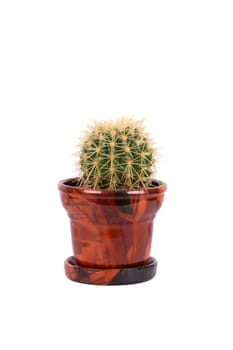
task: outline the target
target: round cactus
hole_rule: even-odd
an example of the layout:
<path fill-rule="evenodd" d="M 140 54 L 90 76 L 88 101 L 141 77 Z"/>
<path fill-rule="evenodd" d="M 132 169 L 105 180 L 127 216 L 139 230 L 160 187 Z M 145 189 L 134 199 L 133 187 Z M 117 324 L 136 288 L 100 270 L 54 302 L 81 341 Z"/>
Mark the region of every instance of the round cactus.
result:
<path fill-rule="evenodd" d="M 85 133 L 80 146 L 79 159 L 75 159 L 75 164 L 81 171 L 81 175 L 79 185 L 89 187 L 96 189 L 111 189 L 113 190 L 125 188 L 130 189 L 136 189 L 142 187 L 146 188 L 149 186 L 151 177 L 155 169 L 156 157 L 156 149 L 152 144 L 151 140 L 143 125 L 143 122 L 132 118 L 126 118 L 122 117 L 114 121 L 98 122 L 94 122 Z"/>

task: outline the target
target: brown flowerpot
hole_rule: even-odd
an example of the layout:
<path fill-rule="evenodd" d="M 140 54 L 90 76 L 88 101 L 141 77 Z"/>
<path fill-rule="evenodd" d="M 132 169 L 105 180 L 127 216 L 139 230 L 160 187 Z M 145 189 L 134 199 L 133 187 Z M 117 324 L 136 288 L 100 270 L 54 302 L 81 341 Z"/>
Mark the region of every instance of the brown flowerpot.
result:
<path fill-rule="evenodd" d="M 160 181 L 154 181 L 155 185 L 147 190 L 142 189 L 136 190 L 96 190 L 75 186 L 74 183 L 77 183 L 77 178 L 73 179 L 66 179 L 59 182 L 58 187 L 60 194 L 62 203 L 70 218 L 73 252 L 74 256 L 65 260 L 65 271 L 68 278 L 74 281 L 95 284 L 125 284 L 141 282 L 151 279 L 155 275 L 156 271 L 157 263 L 155 259 L 150 257 L 153 227 L 153 220 L 157 212 L 161 207 L 166 189 L 166 184 Z"/>

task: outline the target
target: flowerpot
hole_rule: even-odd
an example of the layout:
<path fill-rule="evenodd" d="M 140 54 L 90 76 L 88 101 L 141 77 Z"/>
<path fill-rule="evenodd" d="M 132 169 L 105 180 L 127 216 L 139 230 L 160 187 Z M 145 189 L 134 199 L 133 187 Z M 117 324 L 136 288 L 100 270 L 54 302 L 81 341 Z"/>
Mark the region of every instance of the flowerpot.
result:
<path fill-rule="evenodd" d="M 157 264 L 156 260 L 150 256 L 153 228 L 153 219 L 163 203 L 164 193 L 166 189 L 166 184 L 160 181 L 155 181 L 149 189 L 127 190 L 95 190 L 76 186 L 78 178 L 61 180 L 58 185 L 62 203 L 67 212 L 70 219 L 73 254 L 73 256 L 65 260 L 65 271 L 68 278 L 74 281 L 93 284 L 125 284 L 141 282 L 151 279 L 155 275 Z"/>

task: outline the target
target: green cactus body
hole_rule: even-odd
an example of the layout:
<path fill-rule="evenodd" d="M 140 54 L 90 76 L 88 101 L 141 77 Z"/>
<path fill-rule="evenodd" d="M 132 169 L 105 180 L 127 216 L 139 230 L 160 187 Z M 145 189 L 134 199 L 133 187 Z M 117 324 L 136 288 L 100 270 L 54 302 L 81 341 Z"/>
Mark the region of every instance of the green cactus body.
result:
<path fill-rule="evenodd" d="M 156 150 L 152 145 L 150 138 L 142 125 L 142 122 L 131 118 L 122 118 L 115 121 L 103 122 L 95 122 L 85 134 L 80 147 L 80 159 L 76 161 L 76 165 L 80 168 L 82 174 L 80 185 L 97 189 L 112 189 L 114 190 L 122 188 L 135 189 L 142 187 L 147 188 L 152 174 L 155 170 Z"/>

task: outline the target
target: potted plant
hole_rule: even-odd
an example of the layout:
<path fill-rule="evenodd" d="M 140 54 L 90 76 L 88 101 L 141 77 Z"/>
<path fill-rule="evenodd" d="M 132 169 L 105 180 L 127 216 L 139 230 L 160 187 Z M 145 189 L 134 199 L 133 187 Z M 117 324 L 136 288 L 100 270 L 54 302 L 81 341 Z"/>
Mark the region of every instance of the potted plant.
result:
<path fill-rule="evenodd" d="M 156 260 L 150 256 L 153 227 L 153 220 L 163 201 L 166 183 L 152 178 L 157 163 L 157 150 L 145 128 L 142 121 L 129 117 L 122 117 L 113 121 L 94 122 L 86 131 L 79 146 L 79 150 L 75 155 L 75 162 L 80 171 L 80 176 L 63 180 L 58 183 L 62 203 L 67 212 L 70 219 L 73 251 L 73 255 L 65 260 L 65 273 L 68 278 L 77 282 L 102 285 L 127 284 L 143 282 L 153 278 L 156 272 L 157 264 Z"/>

